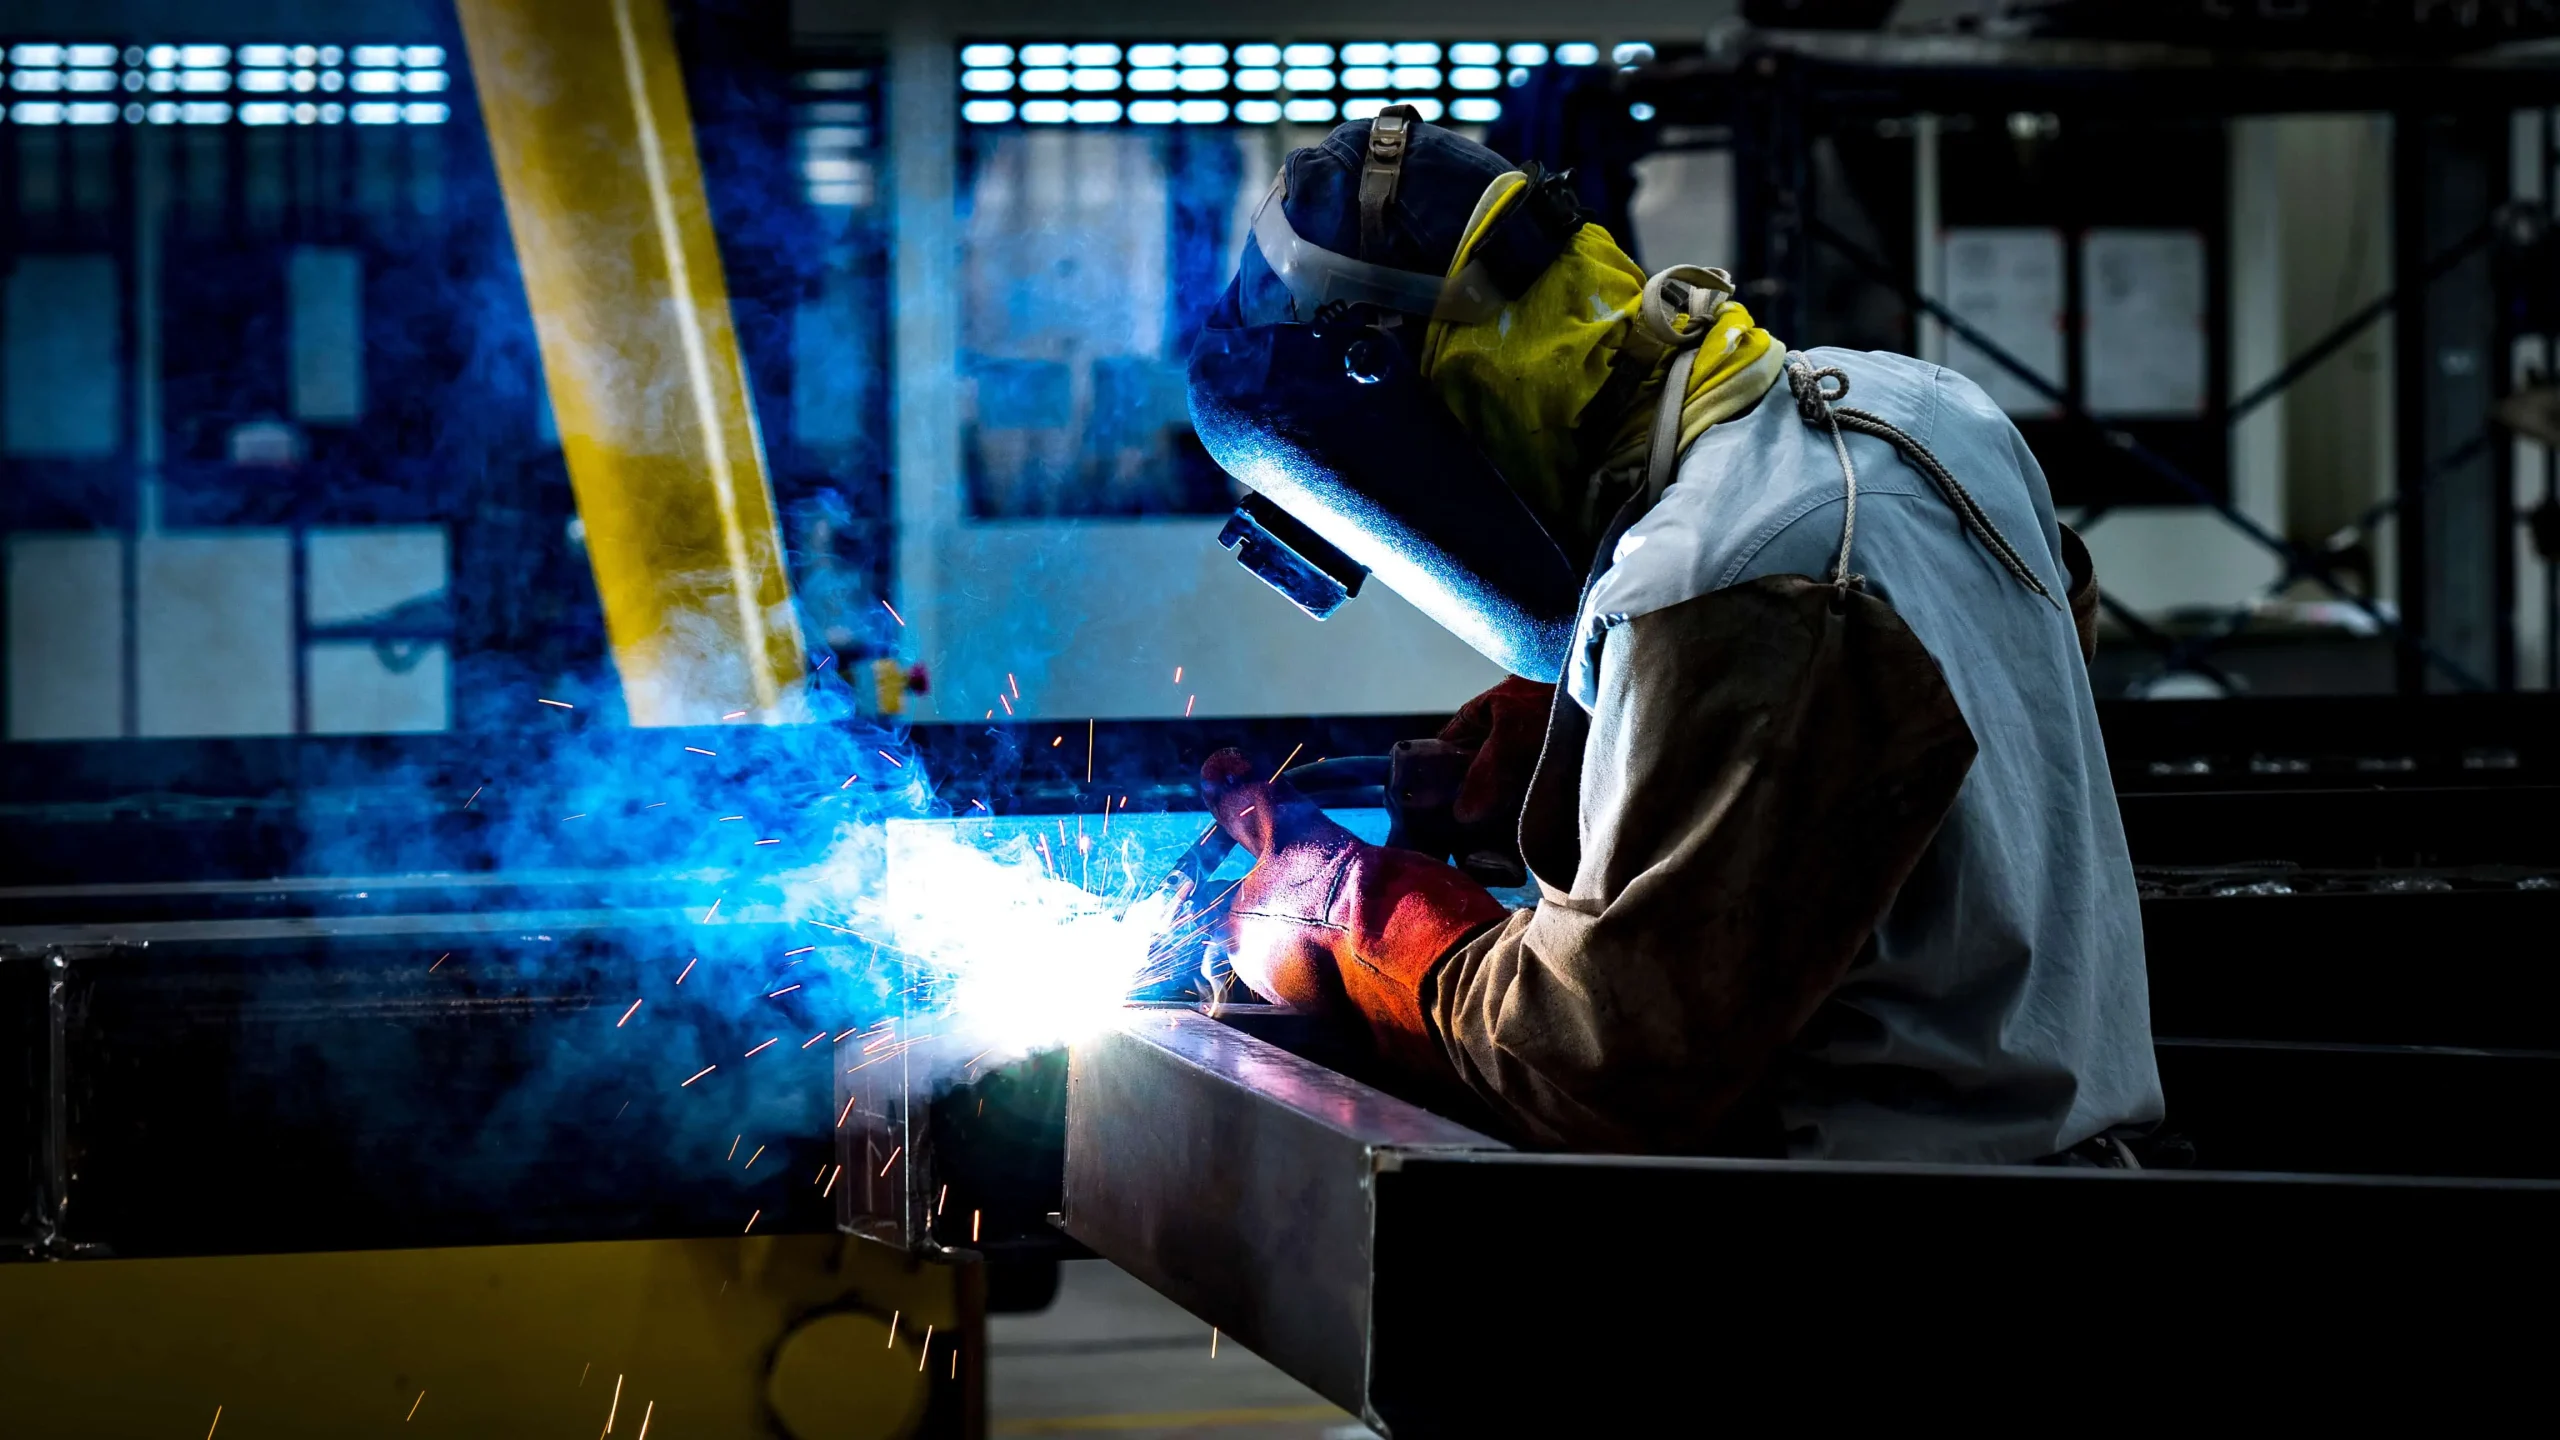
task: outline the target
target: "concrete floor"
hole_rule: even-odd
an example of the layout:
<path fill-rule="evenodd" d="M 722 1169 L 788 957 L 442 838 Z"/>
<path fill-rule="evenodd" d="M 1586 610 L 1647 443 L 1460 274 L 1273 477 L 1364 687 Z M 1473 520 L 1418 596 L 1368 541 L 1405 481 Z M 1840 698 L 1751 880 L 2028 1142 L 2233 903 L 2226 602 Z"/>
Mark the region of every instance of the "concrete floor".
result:
<path fill-rule="evenodd" d="M 1055 1303 L 1038 1314 L 993 1316 L 989 1321 L 988 1376 L 991 1433 L 1000 1436 L 1107 1434 L 1141 1440 L 1210 1437 L 1214 1440 L 1371 1440 L 1372 1433 L 1354 1418 L 1223 1336 L 1212 1358 L 1210 1327 L 1105 1260 L 1066 1263 Z"/>

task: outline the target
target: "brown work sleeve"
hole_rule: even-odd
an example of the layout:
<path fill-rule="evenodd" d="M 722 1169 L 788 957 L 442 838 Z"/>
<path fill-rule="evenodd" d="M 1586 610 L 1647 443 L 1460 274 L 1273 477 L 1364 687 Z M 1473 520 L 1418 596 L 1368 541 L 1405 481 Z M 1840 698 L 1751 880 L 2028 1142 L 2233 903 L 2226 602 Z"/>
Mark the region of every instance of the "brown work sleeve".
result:
<path fill-rule="evenodd" d="M 1718 1127 L 1851 966 L 1949 810 L 1976 748 L 1934 659 L 1884 602 L 1798 576 L 1772 576 L 1695 598 L 1611 629 L 1593 714 L 1560 698 L 1523 818 L 1523 849 L 1541 888 L 1541 903 L 1460 944 L 1421 979 L 1421 1012 L 1459 1078 L 1527 1141 L 1561 1147 L 1666 1152 L 1718 1149 Z"/>

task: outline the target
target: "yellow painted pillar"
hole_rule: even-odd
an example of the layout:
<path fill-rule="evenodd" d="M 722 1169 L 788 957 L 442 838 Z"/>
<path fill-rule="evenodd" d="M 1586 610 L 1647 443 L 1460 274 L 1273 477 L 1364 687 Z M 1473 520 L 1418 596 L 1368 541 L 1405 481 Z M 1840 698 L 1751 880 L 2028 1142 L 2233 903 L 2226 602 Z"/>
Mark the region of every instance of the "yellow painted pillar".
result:
<path fill-rule="evenodd" d="M 632 724 L 704 724 L 741 709 L 782 720 L 805 665 L 764 456 L 735 335 L 665 0 L 457 0 L 474 76 L 539 339 L 544 371 Z"/>

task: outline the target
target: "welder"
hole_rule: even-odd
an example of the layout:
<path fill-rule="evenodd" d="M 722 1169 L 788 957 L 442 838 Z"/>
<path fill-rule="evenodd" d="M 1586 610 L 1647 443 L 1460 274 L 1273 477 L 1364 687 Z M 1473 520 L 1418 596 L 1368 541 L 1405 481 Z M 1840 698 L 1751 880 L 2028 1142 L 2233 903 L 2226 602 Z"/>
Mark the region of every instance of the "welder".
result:
<path fill-rule="evenodd" d="M 1399 767 L 1403 787 L 1443 762 L 1464 869 L 1418 850 L 1366 844 L 1237 751 L 1211 757 L 1201 783 L 1222 827 L 1258 858 L 1233 895 L 1228 932 L 1238 975 L 1260 995 L 1335 1017 L 1413 1092 L 1447 1097 L 1524 1144 L 1583 1149 L 1953 1162 L 2131 1165 L 2160 1115 L 2136 892 L 2087 677 L 2097 594 L 2086 551 L 2057 521 L 2044 476 L 2015 426 L 1958 374 L 1896 354 L 1791 349 L 1755 324 L 1724 272 L 1682 265 L 1649 277 L 1573 203 L 1569 186 L 1394 106 L 1291 155 L 1261 204 L 1237 274 L 1192 352 L 1190 406 L 1203 443 L 1251 492 L 1223 540 L 1319 618 L 1375 577 L 1513 673 Z M 1509 854 L 1535 885 L 1535 905 L 1510 908 L 1478 882 Z"/>

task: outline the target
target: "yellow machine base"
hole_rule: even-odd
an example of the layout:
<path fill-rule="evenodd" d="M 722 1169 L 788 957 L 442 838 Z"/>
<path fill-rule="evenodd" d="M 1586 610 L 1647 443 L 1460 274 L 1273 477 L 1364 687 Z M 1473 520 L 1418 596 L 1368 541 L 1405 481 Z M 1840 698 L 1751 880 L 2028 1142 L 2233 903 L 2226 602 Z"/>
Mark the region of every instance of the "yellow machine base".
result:
<path fill-rule="evenodd" d="M 30 1437 L 427 1435 L 681 1437 L 974 1435 L 981 1432 L 983 1297 L 976 1268 L 918 1262 L 879 1246 L 830 1235 L 0 1265 L 0 1434 Z"/>

